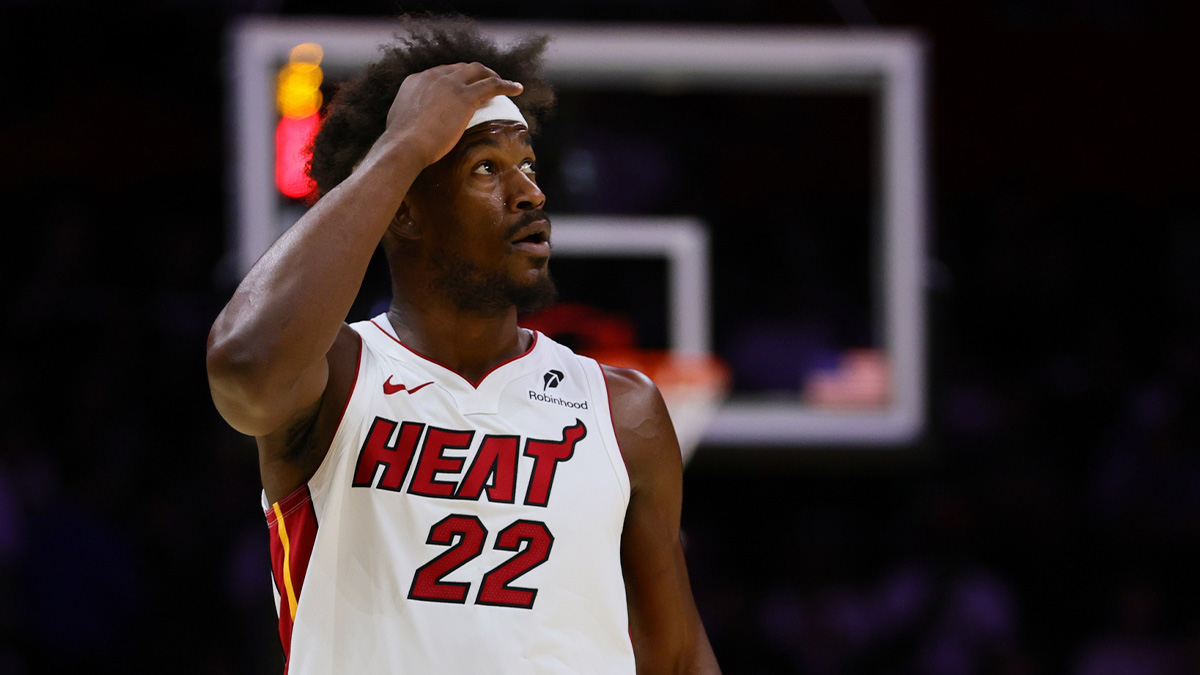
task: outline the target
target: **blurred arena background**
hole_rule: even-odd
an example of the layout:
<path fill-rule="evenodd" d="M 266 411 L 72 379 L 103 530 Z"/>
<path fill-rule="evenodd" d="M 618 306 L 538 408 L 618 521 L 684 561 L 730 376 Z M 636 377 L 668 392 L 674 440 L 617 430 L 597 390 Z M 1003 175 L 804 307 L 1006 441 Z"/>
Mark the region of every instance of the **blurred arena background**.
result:
<path fill-rule="evenodd" d="M 485 20 L 606 25 L 632 22 L 669 31 L 729 28 L 905 32 L 923 44 L 926 211 L 920 291 L 923 318 L 921 431 L 886 442 L 810 437 L 783 443 L 701 442 L 685 473 L 684 531 L 697 600 L 725 673 L 879 674 L 1198 673 L 1200 664 L 1200 191 L 1193 38 L 1200 12 L 1190 3 L 1166 0 L 999 0 L 959 3 L 886 0 L 559 0 L 430 1 L 146 0 L 110 6 L 68 1 L 0 0 L 4 105 L 0 107 L 5 363 L 0 369 L 0 675 L 68 673 L 105 665 L 131 673 L 282 673 L 253 443 L 226 428 L 207 397 L 203 352 L 206 333 L 238 274 L 229 254 L 235 197 L 230 35 L 248 19 L 384 19 L 400 10 L 460 11 Z M 701 217 L 711 253 L 712 348 L 733 370 L 733 400 L 885 405 L 887 392 L 859 399 L 802 397 L 800 383 L 857 355 L 878 375 L 880 339 L 876 174 L 878 121 L 870 93 L 598 93 L 565 87 L 562 110 L 539 145 L 552 212 Z M 665 262 L 562 260 L 563 295 L 591 306 L 594 332 L 621 336 L 632 325 L 644 349 L 670 346 Z M 726 125 L 688 111 L 700 108 L 749 115 L 753 125 Z M 282 210 L 298 203 L 273 193 Z M 360 312 L 374 301 L 367 283 Z"/>

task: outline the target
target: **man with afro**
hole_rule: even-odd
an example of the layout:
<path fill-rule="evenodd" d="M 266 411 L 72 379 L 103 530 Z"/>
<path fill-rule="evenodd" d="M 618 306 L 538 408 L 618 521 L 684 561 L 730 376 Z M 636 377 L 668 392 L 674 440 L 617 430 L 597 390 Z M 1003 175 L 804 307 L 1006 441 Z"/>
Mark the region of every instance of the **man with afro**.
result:
<path fill-rule="evenodd" d="M 718 673 L 718 667 L 693 600 L 679 535 L 682 466 L 677 439 L 660 392 L 642 373 L 598 364 L 517 323 L 519 315 L 553 303 L 555 290 L 548 271 L 551 228 L 537 181 L 531 135 L 555 96 L 538 72 L 546 40 L 535 37 L 503 50 L 484 38 L 470 21 L 407 20 L 399 43 L 339 91 L 315 140 L 311 171 L 321 198 L 252 267 L 212 327 L 206 359 L 214 404 L 232 427 L 256 438 L 286 670 L 291 675 L 346 673 Z M 381 244 L 388 260 L 394 296 L 387 311 L 368 321 L 345 324 L 373 252 Z"/>

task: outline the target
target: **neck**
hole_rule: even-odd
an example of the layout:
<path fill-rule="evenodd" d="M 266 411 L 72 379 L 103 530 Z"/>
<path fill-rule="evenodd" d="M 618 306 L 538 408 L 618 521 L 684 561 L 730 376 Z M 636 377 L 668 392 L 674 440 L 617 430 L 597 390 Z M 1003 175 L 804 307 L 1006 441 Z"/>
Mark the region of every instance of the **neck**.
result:
<path fill-rule="evenodd" d="M 489 372 L 500 364 L 519 355 L 529 348 L 532 336 L 518 327 L 516 309 L 512 307 L 495 313 L 471 313 L 437 303 L 422 306 L 395 295 L 388 312 L 388 319 L 403 343 L 420 354 L 449 368 L 473 383 L 477 383 Z"/>

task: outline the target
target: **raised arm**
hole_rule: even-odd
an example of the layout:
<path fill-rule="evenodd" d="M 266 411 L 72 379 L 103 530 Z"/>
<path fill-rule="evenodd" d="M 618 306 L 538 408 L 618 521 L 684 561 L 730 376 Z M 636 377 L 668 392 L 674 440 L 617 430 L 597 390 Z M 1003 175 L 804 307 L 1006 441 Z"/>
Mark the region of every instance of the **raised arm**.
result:
<path fill-rule="evenodd" d="M 275 433 L 317 405 L 330 379 L 330 368 L 353 367 L 353 360 L 336 358 L 330 353 L 344 343 L 344 321 L 359 290 L 371 257 L 420 171 L 452 150 L 479 104 L 497 95 L 519 95 L 521 85 L 502 79 L 481 64 L 458 64 L 434 68 L 408 77 L 400 88 L 388 113 L 386 129 L 351 176 L 329 192 L 275 243 L 251 269 L 213 325 L 208 342 L 207 364 L 212 395 L 219 412 L 237 431 L 260 437 Z"/>
<path fill-rule="evenodd" d="M 604 366 L 618 440 L 628 468 L 631 485 L 631 497 L 624 524 L 621 555 L 637 670 L 639 674 L 689 673 L 714 675 L 720 671 L 694 602 L 680 539 L 680 521 L 682 490 L 682 464 L 678 440 L 660 392 L 648 378 L 637 371 Z"/>

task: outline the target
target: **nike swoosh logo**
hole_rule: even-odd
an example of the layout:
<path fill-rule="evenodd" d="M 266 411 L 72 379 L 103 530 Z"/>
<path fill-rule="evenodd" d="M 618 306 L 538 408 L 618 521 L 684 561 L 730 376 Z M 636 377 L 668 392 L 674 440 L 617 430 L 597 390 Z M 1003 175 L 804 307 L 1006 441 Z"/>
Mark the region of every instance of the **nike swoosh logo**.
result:
<path fill-rule="evenodd" d="M 391 382 L 392 377 L 390 374 L 388 380 L 383 383 L 383 391 L 385 395 L 391 395 L 396 393 L 405 391 L 410 394 L 414 393 L 427 386 L 433 383 L 432 381 L 424 383 L 410 389 L 403 383 L 395 384 Z"/>

